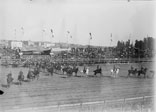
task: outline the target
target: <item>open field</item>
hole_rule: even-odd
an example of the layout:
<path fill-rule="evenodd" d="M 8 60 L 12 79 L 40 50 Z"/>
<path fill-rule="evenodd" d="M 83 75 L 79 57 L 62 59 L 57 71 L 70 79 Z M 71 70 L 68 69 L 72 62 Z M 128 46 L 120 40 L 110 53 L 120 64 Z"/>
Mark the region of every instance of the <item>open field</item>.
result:
<path fill-rule="evenodd" d="M 56 111 L 65 111 L 69 112 L 78 111 L 86 112 L 90 108 L 94 108 L 93 111 L 97 111 L 104 106 L 98 106 L 102 104 L 100 104 L 90 106 L 84 105 L 86 106 L 81 107 L 81 105 L 71 107 L 63 107 L 59 109 L 57 108 L 52 108 L 52 106 L 60 105 L 75 104 L 80 104 L 80 103 L 112 100 L 128 98 L 148 96 L 153 96 L 154 85 L 153 82 L 154 81 L 152 77 L 147 78 L 139 77 L 141 78 L 131 77 L 127 78 L 127 71 L 130 67 L 131 64 L 117 64 L 120 68 L 119 77 L 116 78 L 110 77 L 110 69 L 114 66 L 111 64 L 103 65 L 102 64 L 103 76 L 91 77 L 72 77 L 66 78 L 61 75 L 55 74 L 51 77 L 44 73 L 40 73 L 40 77 L 39 80 L 35 80 L 31 82 L 24 82 L 21 86 L 17 84 L 17 75 L 21 69 L 24 71 L 24 75 L 26 76 L 28 69 L 26 68 L 9 68 L 1 67 L 1 73 L 0 77 L 1 85 L 1 89 L 5 92 L 4 95 L 0 96 L 0 111 L 5 112 L 10 111 L 14 112 L 19 111 L 19 112 L 26 111 L 40 112 L 47 111 L 45 112 Z M 12 71 L 14 79 L 14 84 L 9 88 L 5 88 L 6 82 L 6 74 Z M 150 75 L 150 70 L 153 70 L 153 65 L 150 63 L 143 63 L 141 64 L 149 68 L 147 74 Z M 90 66 L 90 75 L 94 74 L 92 71 L 97 67 L 95 66 Z M 106 103 L 106 107 L 110 109 L 114 107 L 109 106 L 109 103 Z M 141 66 L 138 64 L 134 64 L 132 65 L 138 68 Z M 152 109 L 152 104 L 150 99 L 148 104 Z M 120 104 L 122 105 L 123 100 L 121 103 L 114 103 L 115 105 Z M 78 76 L 84 76 L 83 74 L 79 73 Z M 141 101 L 135 100 L 134 102 L 139 102 Z M 126 104 L 131 101 L 126 101 L 125 105 Z M 79 68 L 82 69 L 82 67 Z M 81 108 L 81 110 L 78 109 Z"/>

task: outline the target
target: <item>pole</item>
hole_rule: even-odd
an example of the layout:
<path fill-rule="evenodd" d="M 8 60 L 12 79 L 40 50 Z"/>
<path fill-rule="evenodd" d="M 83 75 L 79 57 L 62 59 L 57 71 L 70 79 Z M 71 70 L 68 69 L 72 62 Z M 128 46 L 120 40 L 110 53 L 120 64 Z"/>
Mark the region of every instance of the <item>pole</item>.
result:
<path fill-rule="evenodd" d="M 128 45 L 128 65 L 130 62 L 130 45 Z"/>
<path fill-rule="evenodd" d="M 16 41 L 16 29 L 14 29 L 14 33 L 15 39 Z"/>
<path fill-rule="evenodd" d="M 125 100 L 126 100 L 125 97 L 123 103 L 122 108 L 122 112 L 126 111 L 124 110 L 125 102 Z"/>
<path fill-rule="evenodd" d="M 104 107 L 102 111 L 102 112 L 106 112 L 106 101 L 104 99 L 104 106 L 102 107 Z"/>
<path fill-rule="evenodd" d="M 60 112 L 60 105 L 58 103 L 58 112 Z"/>
<path fill-rule="evenodd" d="M 89 40 L 88 53 L 89 63 L 90 65 L 90 55 L 89 57 L 90 53 L 90 41 L 92 38 L 91 32 L 90 34 L 89 32 L 90 38 L 89 36 Z"/>
<path fill-rule="evenodd" d="M 111 37 L 110 42 L 110 47 L 111 49 L 112 39 L 112 34 L 111 32 L 110 39 Z M 111 50 L 111 54 L 110 55 L 112 55 L 112 48 Z M 110 57 L 111 57 L 112 56 L 110 56 Z"/>
<path fill-rule="evenodd" d="M 24 37 L 24 29 L 25 28 L 21 27 L 22 35 L 22 40 Z"/>
<path fill-rule="evenodd" d="M 68 38 L 70 33 L 71 32 L 67 31 L 67 45 L 69 49 L 69 42 Z"/>
<path fill-rule="evenodd" d="M 43 28 L 42 33 L 42 39 L 41 39 L 43 43 L 44 34 L 45 30 Z"/>

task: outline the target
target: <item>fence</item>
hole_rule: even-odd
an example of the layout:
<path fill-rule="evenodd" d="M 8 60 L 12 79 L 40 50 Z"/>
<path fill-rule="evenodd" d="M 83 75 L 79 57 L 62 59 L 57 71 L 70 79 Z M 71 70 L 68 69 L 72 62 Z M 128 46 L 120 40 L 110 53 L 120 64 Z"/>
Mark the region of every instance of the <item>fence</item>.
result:
<path fill-rule="evenodd" d="M 39 107 L 31 108 L 21 109 L 17 109 L 16 108 L 16 112 L 29 112 L 27 111 L 34 112 L 68 112 L 154 112 L 154 96 L 145 96 L 143 97 L 127 98 L 115 100 L 107 100 L 91 102 L 87 102 L 71 104 L 66 104 L 50 106 Z M 7 112 L 11 112 L 15 111 L 15 110 L 11 110 Z"/>
<path fill-rule="evenodd" d="M 152 112 L 152 111 L 154 112 L 153 106 L 154 104 L 154 100 L 152 96 L 145 96 L 143 97 L 127 98 L 115 100 L 107 100 L 92 102 L 88 102 L 76 104 L 63 105 L 59 105 L 58 108 L 58 112 L 59 112 L 63 111 L 61 112 L 67 111 L 67 112 L 71 111 L 76 112 L 133 112 L 131 111 L 136 112 Z"/>

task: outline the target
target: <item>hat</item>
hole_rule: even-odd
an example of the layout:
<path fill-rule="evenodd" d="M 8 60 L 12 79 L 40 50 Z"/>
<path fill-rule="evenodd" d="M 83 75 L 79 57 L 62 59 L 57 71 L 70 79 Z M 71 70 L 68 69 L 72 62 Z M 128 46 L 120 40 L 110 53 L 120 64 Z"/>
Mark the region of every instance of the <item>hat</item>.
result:
<path fill-rule="evenodd" d="M 11 76 L 12 75 L 11 71 L 10 74 L 9 72 L 7 76 Z"/>

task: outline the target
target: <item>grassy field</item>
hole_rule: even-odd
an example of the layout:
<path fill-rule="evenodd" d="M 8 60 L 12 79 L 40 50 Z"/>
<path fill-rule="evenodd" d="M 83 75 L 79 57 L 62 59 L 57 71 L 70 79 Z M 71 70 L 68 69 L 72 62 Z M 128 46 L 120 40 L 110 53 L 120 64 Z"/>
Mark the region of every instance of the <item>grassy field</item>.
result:
<path fill-rule="evenodd" d="M 1 84 L 1 88 L 5 93 L 0 96 L 0 111 L 5 112 L 10 111 L 14 112 L 19 111 L 19 112 L 23 111 L 24 112 L 29 111 L 38 112 L 49 111 L 49 109 L 54 112 L 59 110 L 56 108 L 52 108 L 52 106 L 59 105 L 72 104 L 90 102 L 121 99 L 127 98 L 138 97 L 149 96 L 153 96 L 154 85 L 153 82 L 154 81 L 152 77 L 147 78 L 143 78 L 143 76 L 138 78 L 132 77 L 127 78 L 127 71 L 130 67 L 131 64 L 117 64 L 120 68 L 119 77 L 115 78 L 110 76 L 110 69 L 114 66 L 111 64 L 105 64 L 101 65 L 103 72 L 102 76 L 98 75 L 97 77 L 70 77 L 66 78 L 66 77 L 62 75 L 54 74 L 54 76 L 49 76 L 45 73 L 40 73 L 40 77 L 39 80 L 35 80 L 31 82 L 24 82 L 21 86 L 17 84 L 17 76 L 20 70 L 24 70 L 24 75 L 26 76 L 28 69 L 26 68 L 9 68 L 1 67 L 1 73 L 0 78 Z M 92 110 L 93 111 L 100 111 L 100 109 L 104 107 L 99 105 L 89 106 L 86 105 L 82 107 L 78 106 L 68 107 L 61 107 L 60 110 L 70 112 L 76 111 L 81 111 L 83 112 Z M 10 88 L 6 88 L 6 74 L 12 71 L 14 79 L 14 84 Z M 153 65 L 150 63 L 141 63 L 149 69 L 147 73 L 150 77 L 150 70 L 153 70 Z M 109 105 L 109 102 L 106 106 L 108 111 L 114 111 L 112 106 L 115 105 L 115 111 L 117 106 L 116 106 L 120 102 Z M 96 69 L 96 66 L 89 66 L 90 70 L 89 75 L 91 75 L 94 73 L 92 71 Z M 139 68 L 140 64 L 132 64 L 134 67 Z M 149 106 L 147 107 L 152 107 L 151 100 L 149 101 Z M 79 72 L 78 76 L 83 76 L 85 75 Z M 130 110 L 128 106 L 127 107 L 127 111 Z M 131 108 L 139 108 L 134 106 Z M 136 100 L 135 100 L 136 102 L 141 102 Z M 121 108 L 118 110 L 121 111 Z M 128 100 L 126 103 L 128 104 Z M 79 68 L 82 69 L 82 67 Z"/>

